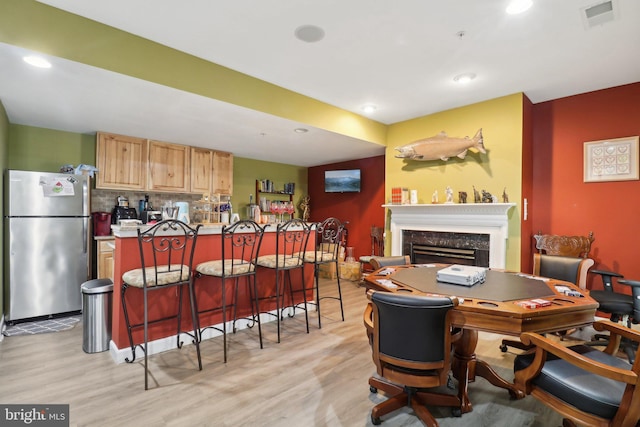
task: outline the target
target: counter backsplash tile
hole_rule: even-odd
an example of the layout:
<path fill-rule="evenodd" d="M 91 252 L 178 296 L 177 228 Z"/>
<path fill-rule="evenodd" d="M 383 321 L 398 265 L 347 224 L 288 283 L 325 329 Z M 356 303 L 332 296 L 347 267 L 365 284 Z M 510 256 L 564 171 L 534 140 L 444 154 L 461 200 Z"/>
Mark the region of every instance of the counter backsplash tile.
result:
<path fill-rule="evenodd" d="M 150 203 L 153 208 L 158 210 L 169 201 L 175 202 L 180 201 L 189 202 L 191 211 L 193 208 L 193 202 L 200 200 L 202 196 L 197 194 L 139 192 L 93 189 L 91 195 L 91 212 L 111 212 L 116 204 L 116 200 L 118 196 L 123 196 L 128 198 L 129 202 L 129 206 L 134 208 L 139 212 L 139 201 L 144 199 L 145 194 L 148 194 Z"/>

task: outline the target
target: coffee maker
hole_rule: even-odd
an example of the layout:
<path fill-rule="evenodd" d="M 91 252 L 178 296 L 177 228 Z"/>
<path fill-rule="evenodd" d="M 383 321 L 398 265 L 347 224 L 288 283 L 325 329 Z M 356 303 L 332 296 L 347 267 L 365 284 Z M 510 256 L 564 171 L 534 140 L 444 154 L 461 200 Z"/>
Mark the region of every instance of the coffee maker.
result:
<path fill-rule="evenodd" d="M 116 204 L 113 209 L 111 217 L 111 224 L 119 224 L 120 220 L 127 219 L 138 219 L 137 213 L 135 208 L 130 208 L 129 203 L 127 198 L 123 196 L 117 196 Z"/>

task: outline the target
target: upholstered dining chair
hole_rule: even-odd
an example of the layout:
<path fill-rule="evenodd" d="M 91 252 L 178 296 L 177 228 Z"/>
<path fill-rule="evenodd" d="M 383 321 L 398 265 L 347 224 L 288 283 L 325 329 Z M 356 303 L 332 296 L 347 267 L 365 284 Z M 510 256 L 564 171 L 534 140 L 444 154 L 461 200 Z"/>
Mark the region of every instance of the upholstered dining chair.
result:
<path fill-rule="evenodd" d="M 589 254 L 591 249 L 591 245 L 594 240 L 593 233 L 591 232 L 586 236 L 578 236 L 544 235 L 539 233 L 534 236 L 538 253 L 534 253 L 533 264 L 533 274 L 539 276 L 568 281 L 575 284 L 582 289 L 586 289 L 586 282 L 588 270 L 594 263 L 593 259 L 589 258 Z"/>
<path fill-rule="evenodd" d="M 574 284 L 582 289 L 586 289 L 587 274 L 594 262 L 589 256 L 591 245 L 594 240 L 593 233 L 591 232 L 586 236 L 547 235 L 539 233 L 533 236 L 536 242 L 536 248 L 538 252 L 533 254 L 533 275 L 566 281 Z M 524 349 L 528 347 L 519 341 L 510 339 L 503 339 L 500 347 L 503 352 L 507 351 L 508 346 Z M 568 331 L 557 332 L 562 336 L 566 335 Z"/>
<path fill-rule="evenodd" d="M 125 272 L 122 277 L 123 282 L 121 296 L 128 336 L 132 353 L 132 359 L 126 358 L 125 362 L 132 363 L 136 360 L 136 348 L 140 347 L 144 354 L 145 390 L 148 390 L 148 352 L 149 326 L 164 321 L 176 319 L 176 330 L 177 348 L 183 347 L 179 336 L 183 333 L 190 335 L 196 348 L 199 370 L 202 370 L 202 366 L 198 334 L 198 323 L 193 286 L 192 264 L 200 225 L 193 229 L 183 222 L 171 219 L 162 221 L 145 230 L 138 228 L 137 232 L 138 236 L 140 263 L 142 267 Z M 166 307 L 149 303 L 149 292 L 162 291 L 172 287 L 177 287 L 176 306 L 176 313 L 167 313 Z M 183 288 L 187 288 L 190 304 L 193 333 L 182 331 Z M 127 302 L 130 288 L 136 288 L 142 291 L 143 300 L 141 305 L 132 301 Z M 143 327 L 143 343 L 136 343 L 133 336 L 133 331 Z M 163 313 L 149 320 L 149 306 L 156 308 Z M 173 295 L 166 291 L 163 297 L 167 302 Z"/>
<path fill-rule="evenodd" d="M 607 330 L 613 338 L 603 352 L 592 347 L 581 345 L 566 347 L 557 342 L 538 334 L 528 332 L 521 335 L 522 342 L 532 346 L 535 350 L 516 357 L 514 364 L 516 386 L 528 395 L 533 396 L 565 417 L 563 421 L 563 427 L 586 426 L 635 427 L 640 419 L 640 363 L 631 364 L 615 356 L 621 336 L 636 343 L 640 342 L 640 333 L 608 321 L 599 321 L 594 324 L 594 328 L 599 331 Z"/>
<path fill-rule="evenodd" d="M 369 291 L 368 295 L 371 301 L 364 314 L 364 324 L 371 341 L 373 362 L 376 366 L 377 375 L 369 378 L 370 392 L 384 391 L 388 395 L 388 399 L 376 405 L 371 411 L 371 422 L 376 425 L 381 423 L 381 417 L 405 406 L 410 406 L 418 417 L 428 426 L 434 427 L 438 424 L 425 405 L 452 406 L 454 416 L 461 416 L 461 402 L 457 395 L 447 394 L 433 389 L 447 384 L 451 365 L 452 343 L 451 310 L 459 303 L 455 297 L 414 296 L 387 292 L 377 292 Z"/>
<path fill-rule="evenodd" d="M 384 256 L 384 228 L 376 226 L 371 226 L 370 232 L 371 246 L 371 255 L 364 255 L 359 257 L 359 261 L 361 265 L 361 269 L 364 274 L 369 273 L 375 269 L 365 267 L 369 265 L 372 257 L 380 257 Z"/>
<path fill-rule="evenodd" d="M 222 324 L 204 326 L 199 329 L 199 339 L 202 340 L 203 333 L 208 329 L 215 329 L 223 334 L 223 354 L 224 362 L 227 363 L 227 323 L 228 319 L 227 312 L 229 307 L 233 308 L 233 322 L 232 331 L 236 332 L 238 293 L 241 278 L 246 287 L 252 309 L 249 326 L 257 323 L 260 348 L 263 348 L 261 323 L 257 308 L 256 264 L 260 249 L 264 232 L 263 228 L 252 220 L 243 220 L 223 227 L 221 233 L 221 258 L 199 263 L 195 268 L 194 288 L 196 284 L 208 287 L 212 293 L 220 292 L 221 299 L 220 305 L 215 304 L 210 307 L 203 308 L 202 304 L 198 302 L 198 314 L 200 323 L 202 326 L 202 316 L 208 313 L 221 311 L 222 317 Z M 227 281 L 232 283 L 233 298 L 230 304 L 227 303 Z M 218 278 L 219 282 L 212 286 L 210 282 L 205 283 L 201 279 L 208 276 Z"/>
<path fill-rule="evenodd" d="M 258 283 L 259 296 L 256 302 L 258 316 L 263 312 L 276 316 L 277 326 L 277 340 L 279 344 L 281 337 L 281 322 L 284 318 L 286 296 L 289 295 L 289 306 L 293 314 L 289 314 L 290 318 L 294 316 L 296 307 L 294 295 L 299 290 L 303 298 L 303 310 L 305 314 L 306 332 L 309 333 L 308 309 L 307 304 L 307 293 L 304 287 L 304 257 L 311 229 L 309 224 L 300 219 L 294 218 L 282 223 L 278 224 L 275 232 L 276 236 L 275 254 L 269 255 L 262 255 L 257 258 L 256 263 L 259 267 L 274 271 L 274 288 L 265 283 Z M 263 311 L 268 308 L 260 308 L 260 304 L 264 304 L 270 301 L 275 301 L 275 315 L 271 310 Z M 294 284 L 292 272 L 298 272 L 299 276 L 298 283 Z"/>
<path fill-rule="evenodd" d="M 410 257 L 411 256 L 405 255 L 401 256 L 377 257 L 371 257 L 370 263 L 374 271 L 384 267 L 398 266 L 407 265 L 411 264 Z"/>
<path fill-rule="evenodd" d="M 344 322 L 344 312 L 339 270 L 339 257 L 342 246 L 344 227 L 343 223 L 338 219 L 330 216 L 323 221 L 315 224 L 315 248 L 306 251 L 304 255 L 304 263 L 313 265 L 314 273 L 315 302 L 318 318 L 318 327 L 321 328 L 321 299 L 334 299 L 339 301 L 342 320 Z M 320 267 L 327 264 L 333 264 L 337 273 L 337 296 L 331 295 L 321 296 L 319 288 Z"/>

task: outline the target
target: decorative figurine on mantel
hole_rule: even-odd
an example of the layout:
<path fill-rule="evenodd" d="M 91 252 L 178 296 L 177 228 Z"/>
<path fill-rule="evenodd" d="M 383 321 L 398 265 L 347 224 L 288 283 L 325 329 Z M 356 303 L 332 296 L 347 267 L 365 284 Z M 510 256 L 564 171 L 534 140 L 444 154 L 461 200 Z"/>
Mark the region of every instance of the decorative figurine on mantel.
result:
<path fill-rule="evenodd" d="M 506 191 L 506 187 L 505 187 L 502 194 L 502 202 L 505 203 L 509 203 L 508 193 L 507 195 Z"/>
<path fill-rule="evenodd" d="M 483 189 L 482 192 L 482 203 L 493 203 L 494 196 L 492 196 L 492 194 L 488 192 Z"/>
<path fill-rule="evenodd" d="M 306 195 L 302 199 L 299 205 L 299 207 L 302 211 L 302 219 L 304 222 L 308 222 L 310 217 L 310 196 Z"/>
<path fill-rule="evenodd" d="M 437 204 L 438 202 L 438 192 L 439 191 L 435 190 L 432 196 L 432 204 Z"/>
<path fill-rule="evenodd" d="M 466 204 L 467 202 L 467 193 L 463 191 L 460 191 L 459 194 L 459 203 Z"/>
<path fill-rule="evenodd" d="M 481 203 L 481 199 L 480 194 L 475 188 L 475 186 L 473 186 L 474 198 L 474 203 Z"/>
<path fill-rule="evenodd" d="M 450 186 L 447 186 L 445 192 L 446 196 L 446 200 L 445 203 L 448 204 L 452 204 L 453 202 L 453 191 Z"/>

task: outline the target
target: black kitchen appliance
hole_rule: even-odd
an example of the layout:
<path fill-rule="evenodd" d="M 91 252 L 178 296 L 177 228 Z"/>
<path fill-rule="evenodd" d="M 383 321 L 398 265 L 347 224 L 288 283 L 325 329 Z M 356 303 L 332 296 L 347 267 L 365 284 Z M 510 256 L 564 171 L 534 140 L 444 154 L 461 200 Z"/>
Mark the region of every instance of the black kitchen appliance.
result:
<path fill-rule="evenodd" d="M 144 211 L 140 213 L 140 218 L 143 224 L 152 223 L 152 224 L 161 220 L 162 218 L 161 213 L 160 211 L 148 210 L 149 211 Z"/>
<path fill-rule="evenodd" d="M 133 208 L 122 206 L 115 206 L 112 213 L 111 217 L 112 221 L 111 220 L 112 224 L 119 224 L 119 220 L 126 219 L 138 219 L 137 210 Z"/>

